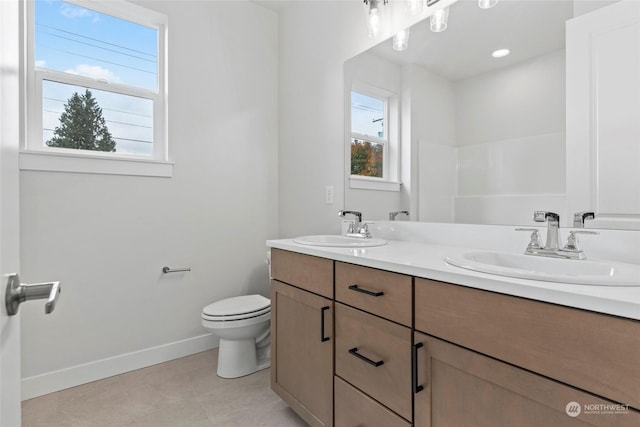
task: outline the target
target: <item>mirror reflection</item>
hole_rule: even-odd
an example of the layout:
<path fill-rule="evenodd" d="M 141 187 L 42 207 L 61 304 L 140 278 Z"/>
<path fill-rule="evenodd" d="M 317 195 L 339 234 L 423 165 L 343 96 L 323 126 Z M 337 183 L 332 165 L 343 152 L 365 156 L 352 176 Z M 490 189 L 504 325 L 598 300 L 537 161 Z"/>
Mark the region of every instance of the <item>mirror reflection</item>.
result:
<path fill-rule="evenodd" d="M 390 39 L 345 62 L 346 140 L 351 142 L 351 151 L 347 149 L 345 207 L 363 211 L 368 219 L 387 219 L 390 211 L 409 210 L 413 221 L 518 225 L 531 224 L 533 210 L 543 210 L 567 214 L 566 174 L 565 23 L 577 13 L 571 0 L 502 0 L 492 9 L 479 9 L 477 1 L 462 0 L 450 6 L 446 32 L 431 32 L 428 19 L 411 26 L 406 50 L 395 51 Z M 384 142 L 376 142 L 375 135 L 359 135 L 355 131 L 360 105 L 353 101 L 353 95 L 387 99 Z M 373 159 L 377 147 L 385 181 L 377 182 L 359 172 L 366 169 L 366 159 Z M 350 162 L 359 152 L 362 169 L 354 170 Z"/>

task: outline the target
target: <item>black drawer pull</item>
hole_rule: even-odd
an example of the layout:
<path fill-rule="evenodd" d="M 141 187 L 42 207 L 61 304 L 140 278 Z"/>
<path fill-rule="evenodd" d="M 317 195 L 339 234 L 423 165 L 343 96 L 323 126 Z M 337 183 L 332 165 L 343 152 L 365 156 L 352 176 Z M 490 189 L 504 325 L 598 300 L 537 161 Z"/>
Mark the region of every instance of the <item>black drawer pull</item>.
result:
<path fill-rule="evenodd" d="M 418 349 L 422 348 L 425 345 L 422 343 L 417 343 L 413 345 L 412 361 L 412 365 L 413 389 L 415 394 L 423 390 L 424 386 L 418 384 Z"/>
<path fill-rule="evenodd" d="M 325 334 L 325 311 L 329 310 L 330 309 L 329 305 L 321 308 L 321 342 L 325 342 L 330 340 L 330 337 L 326 337 Z"/>
<path fill-rule="evenodd" d="M 355 348 L 349 349 L 348 352 L 358 358 L 375 367 L 378 367 L 384 364 L 384 360 L 374 361 L 358 353 L 358 349 L 356 346 Z"/>
<path fill-rule="evenodd" d="M 359 288 L 357 284 L 354 284 L 347 287 L 351 290 L 375 297 L 379 297 L 384 295 L 384 292 L 380 291 L 375 292 L 360 288 Z"/>

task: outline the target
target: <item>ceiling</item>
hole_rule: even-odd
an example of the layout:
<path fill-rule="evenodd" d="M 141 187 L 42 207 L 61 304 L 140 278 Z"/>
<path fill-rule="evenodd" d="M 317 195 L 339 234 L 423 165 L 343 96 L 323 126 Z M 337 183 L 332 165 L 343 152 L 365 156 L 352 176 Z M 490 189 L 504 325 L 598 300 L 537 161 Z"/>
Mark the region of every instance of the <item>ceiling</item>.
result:
<path fill-rule="evenodd" d="M 477 4 L 477 0 L 461 0 L 450 7 L 448 27 L 443 33 L 430 32 L 428 19 L 417 23 L 411 29 L 408 49 L 401 52 L 393 51 L 390 39 L 381 43 L 368 51 L 388 60 L 400 64 L 414 63 L 450 80 L 454 81 L 466 78 L 519 62 L 526 59 L 564 48 L 565 34 L 565 21 L 573 17 L 573 0 L 500 0 L 496 6 L 487 10 L 480 9 Z M 506 47 L 511 50 L 511 54 L 503 58 L 496 59 L 491 56 L 492 51 Z"/>

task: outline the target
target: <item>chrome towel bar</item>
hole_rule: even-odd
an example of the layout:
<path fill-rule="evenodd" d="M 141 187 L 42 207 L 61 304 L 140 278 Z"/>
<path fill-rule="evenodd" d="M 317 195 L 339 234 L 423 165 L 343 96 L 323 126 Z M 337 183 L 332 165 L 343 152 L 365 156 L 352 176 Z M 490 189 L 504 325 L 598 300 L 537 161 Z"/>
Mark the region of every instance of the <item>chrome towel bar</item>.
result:
<path fill-rule="evenodd" d="M 177 268 L 173 269 L 167 266 L 165 266 L 162 268 L 162 272 L 165 274 L 169 273 L 182 272 L 186 272 L 191 271 L 191 268 L 190 267 L 182 268 Z"/>

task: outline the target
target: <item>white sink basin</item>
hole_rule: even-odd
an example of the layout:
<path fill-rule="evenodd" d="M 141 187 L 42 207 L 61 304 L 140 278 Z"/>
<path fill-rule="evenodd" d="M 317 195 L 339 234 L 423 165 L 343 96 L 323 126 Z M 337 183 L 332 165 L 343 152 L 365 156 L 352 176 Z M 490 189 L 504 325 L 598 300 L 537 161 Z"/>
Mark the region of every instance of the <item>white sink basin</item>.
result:
<path fill-rule="evenodd" d="M 295 243 L 312 246 L 335 247 L 360 248 L 361 247 L 370 247 L 386 245 L 387 243 L 385 240 L 377 238 L 357 238 L 338 235 L 310 235 L 308 236 L 302 236 L 294 239 Z"/>
<path fill-rule="evenodd" d="M 505 253 L 485 251 L 466 252 L 460 257 L 446 257 L 445 261 L 450 264 L 459 267 L 480 272 L 504 276 L 562 283 L 603 286 L 640 286 L 640 265 L 603 261 L 573 260 L 550 258 L 520 254 Z"/>

